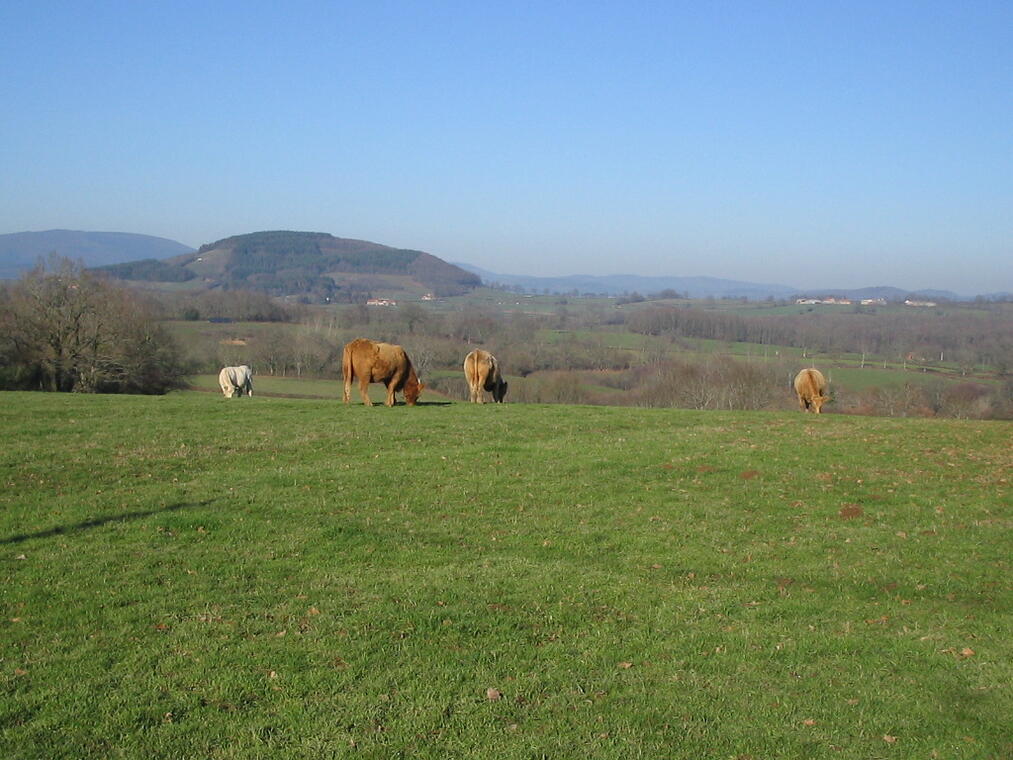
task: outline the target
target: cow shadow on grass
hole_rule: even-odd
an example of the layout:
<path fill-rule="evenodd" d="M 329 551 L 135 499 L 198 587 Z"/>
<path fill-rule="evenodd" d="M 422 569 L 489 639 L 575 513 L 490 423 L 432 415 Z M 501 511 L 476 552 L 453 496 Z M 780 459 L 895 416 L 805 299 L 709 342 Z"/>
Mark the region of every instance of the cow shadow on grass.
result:
<path fill-rule="evenodd" d="M 416 402 L 415 406 L 420 407 L 441 407 L 454 405 L 456 402 L 448 401 L 424 401 L 420 400 Z M 393 408 L 405 407 L 409 406 L 405 401 L 396 400 Z M 375 408 L 384 408 L 385 404 L 381 401 L 374 401 L 372 406 Z M 364 406 L 364 405 L 352 402 L 351 406 Z"/>
<path fill-rule="evenodd" d="M 55 526 L 49 529 L 31 533 L 22 533 L 0 539 L 0 545 L 11 545 L 34 539 L 41 539 L 81 532 L 90 529 L 103 526 L 110 523 L 132 521 L 158 514 L 172 512 L 195 507 L 201 507 L 209 504 L 213 500 L 207 500 L 193 503 L 179 502 L 155 509 L 140 511 L 114 514 L 98 517 L 72 524 Z"/>

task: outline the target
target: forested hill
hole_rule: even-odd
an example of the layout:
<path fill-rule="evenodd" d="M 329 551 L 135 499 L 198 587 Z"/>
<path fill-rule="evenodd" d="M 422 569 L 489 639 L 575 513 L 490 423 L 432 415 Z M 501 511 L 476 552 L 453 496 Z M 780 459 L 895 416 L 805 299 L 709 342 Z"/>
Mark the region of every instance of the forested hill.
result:
<path fill-rule="evenodd" d="M 478 286 L 481 278 L 423 251 L 395 248 L 367 241 L 341 238 L 325 233 L 282 231 L 267 231 L 235 236 L 204 245 L 198 251 L 173 257 L 162 262 L 143 261 L 102 268 L 105 273 L 121 279 L 178 282 L 198 277 L 209 286 L 255 289 L 278 295 L 308 294 L 318 298 L 347 298 L 351 300 L 365 292 L 393 287 L 424 289 L 439 295 L 457 295 Z"/>

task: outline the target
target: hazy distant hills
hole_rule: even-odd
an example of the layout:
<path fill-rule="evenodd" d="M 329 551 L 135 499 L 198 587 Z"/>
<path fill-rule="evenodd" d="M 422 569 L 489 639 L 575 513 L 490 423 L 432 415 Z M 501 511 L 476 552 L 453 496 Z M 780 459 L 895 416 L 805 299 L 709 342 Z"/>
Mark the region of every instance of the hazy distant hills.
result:
<path fill-rule="evenodd" d="M 619 295 L 636 292 L 645 295 L 670 290 L 696 298 L 736 298 L 763 299 L 767 297 L 785 298 L 800 292 L 797 288 L 785 285 L 752 283 L 705 277 L 647 276 L 620 274 L 604 276 L 576 275 L 553 277 L 539 277 L 495 273 L 462 263 L 457 264 L 461 267 L 479 275 L 485 283 L 509 286 L 519 286 L 529 291 L 567 293 L 571 292 L 613 295 Z"/>
<path fill-rule="evenodd" d="M 169 283 L 196 281 L 197 286 L 255 289 L 277 295 L 312 295 L 315 300 L 347 299 L 351 301 L 375 289 L 387 291 L 425 291 L 444 296 L 463 294 L 481 283 L 477 276 L 423 251 L 395 248 L 368 241 L 338 238 L 326 233 L 287 231 L 265 231 L 229 237 L 162 261 L 143 260 L 98 267 L 96 271 L 124 280 Z"/>
<path fill-rule="evenodd" d="M 203 246 L 198 250 L 166 238 L 128 233 L 53 230 L 0 235 L 0 278 L 16 278 L 52 252 L 73 259 L 110 276 L 152 287 L 199 289 L 220 287 L 257 289 L 276 295 L 310 295 L 315 300 L 343 300 L 360 303 L 366 293 L 429 292 L 444 296 L 464 293 L 484 282 L 536 292 L 621 295 L 635 293 L 647 296 L 668 290 L 694 298 L 788 299 L 803 295 L 815 297 L 834 295 L 854 299 L 881 298 L 894 302 L 915 295 L 931 300 L 963 300 L 968 298 L 946 290 L 906 290 L 895 287 L 874 287 L 855 289 L 797 287 L 783 284 L 765 284 L 706 277 L 650 276 L 631 275 L 540 277 L 496 273 L 465 263 L 452 264 L 423 251 L 396 248 L 363 240 L 338 238 L 326 233 L 281 231 L 259 232 L 230 237 Z M 986 299 L 1011 300 L 1011 293 L 982 294 Z"/>
<path fill-rule="evenodd" d="M 792 298 L 805 295 L 816 297 L 833 295 L 853 299 L 883 298 L 888 301 L 901 301 L 913 295 L 931 299 L 963 300 L 962 296 L 950 291 L 940 290 L 915 291 L 885 286 L 854 289 L 828 288 L 802 288 L 780 284 L 764 284 L 707 277 L 645 276 L 622 274 L 603 276 L 577 275 L 553 277 L 538 277 L 496 273 L 458 261 L 458 266 L 480 276 L 485 284 L 497 284 L 509 287 L 520 287 L 532 292 L 566 293 L 618 295 L 637 293 L 645 296 L 669 290 L 695 298 L 744 298 L 755 300 Z M 999 299 L 1010 295 L 996 293 L 985 297 Z"/>
<path fill-rule="evenodd" d="M 24 232 L 0 235 L 0 278 L 15 278 L 35 266 L 39 257 L 45 257 L 52 253 L 75 260 L 83 260 L 86 266 L 101 266 L 139 259 L 163 259 L 193 251 L 191 247 L 169 239 L 138 234 L 115 232 L 87 232 L 68 230 L 51 230 L 39 232 Z"/>

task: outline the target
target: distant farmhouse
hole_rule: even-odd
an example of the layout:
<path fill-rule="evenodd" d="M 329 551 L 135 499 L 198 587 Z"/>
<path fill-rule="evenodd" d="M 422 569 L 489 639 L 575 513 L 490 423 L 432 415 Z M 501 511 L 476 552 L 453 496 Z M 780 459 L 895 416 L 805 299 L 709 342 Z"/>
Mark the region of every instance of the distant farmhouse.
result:
<path fill-rule="evenodd" d="M 367 306 L 396 307 L 398 303 L 394 300 L 381 298 L 369 298 L 366 302 Z"/>
<path fill-rule="evenodd" d="M 804 297 L 795 299 L 795 303 L 801 305 L 827 304 L 838 305 L 850 305 L 853 303 L 851 299 L 832 297 L 833 296 L 821 299 Z"/>
<path fill-rule="evenodd" d="M 801 297 L 795 299 L 795 304 L 800 305 L 816 305 L 820 304 L 839 305 L 852 305 L 853 301 L 847 298 L 830 296 L 825 298 Z M 904 301 L 904 305 L 915 307 L 933 307 L 937 305 L 936 302 L 921 300 L 908 299 Z M 869 298 L 860 300 L 860 304 L 864 306 L 886 306 L 887 302 L 885 298 Z"/>

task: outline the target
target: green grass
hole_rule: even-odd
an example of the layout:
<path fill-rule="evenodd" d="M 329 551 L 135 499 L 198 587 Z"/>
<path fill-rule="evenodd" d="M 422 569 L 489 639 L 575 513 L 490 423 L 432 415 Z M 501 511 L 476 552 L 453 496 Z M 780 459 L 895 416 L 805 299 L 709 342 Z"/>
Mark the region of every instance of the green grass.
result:
<path fill-rule="evenodd" d="M 826 369 L 824 373 L 830 375 L 832 383 L 841 387 L 845 387 L 850 391 L 861 391 L 876 387 L 882 388 L 895 387 L 907 384 L 923 386 L 944 382 L 949 385 L 967 382 L 995 384 L 994 378 L 976 376 L 962 377 L 958 374 L 940 371 L 924 372 L 912 369 L 890 368 L 885 369 L 869 365 L 864 368 L 839 366 Z"/>
<path fill-rule="evenodd" d="M 299 398 L 342 399 L 344 386 L 342 379 L 327 379 L 304 377 L 286 377 L 266 375 L 254 375 L 254 396 Z M 206 374 L 189 376 L 188 381 L 191 390 L 221 394 L 217 375 Z M 383 403 L 386 397 L 386 388 L 380 383 L 372 383 L 369 387 L 369 397 L 375 403 Z M 423 390 L 424 400 L 435 402 L 449 402 L 453 400 L 427 387 Z M 352 403 L 361 403 L 358 381 L 352 385 L 351 397 Z M 462 372 L 435 372 L 433 375 L 461 377 Z M 403 394 L 399 392 L 395 395 L 399 403 L 403 402 Z"/>
<path fill-rule="evenodd" d="M 656 337 L 623 331 L 546 329 L 536 331 L 536 340 L 545 344 L 554 345 L 565 344 L 576 340 L 595 343 L 614 349 L 641 350 L 653 345 L 668 345 L 668 341 Z"/>
<path fill-rule="evenodd" d="M 319 758 L 323 757 L 672 758 L 1002 758 L 1013 754 L 1013 660 L 1008 423 L 528 405 L 426 404 L 369 409 L 319 400 L 255 398 L 234 401 L 194 392 L 153 398 L 2 393 L 0 469 L 0 756 L 7 758 Z"/>
<path fill-rule="evenodd" d="M 309 397 L 333 399 L 341 399 L 343 394 L 343 381 L 338 379 L 301 378 L 295 377 L 279 377 L 268 375 L 255 375 L 253 381 L 255 399 L 258 395 L 273 396 Z M 217 374 L 193 375 L 187 380 L 193 389 L 221 394 Z M 370 388 L 370 399 L 384 398 L 385 390 L 381 384 L 373 384 Z M 355 382 L 353 389 L 353 399 L 358 399 L 358 384 Z"/>

